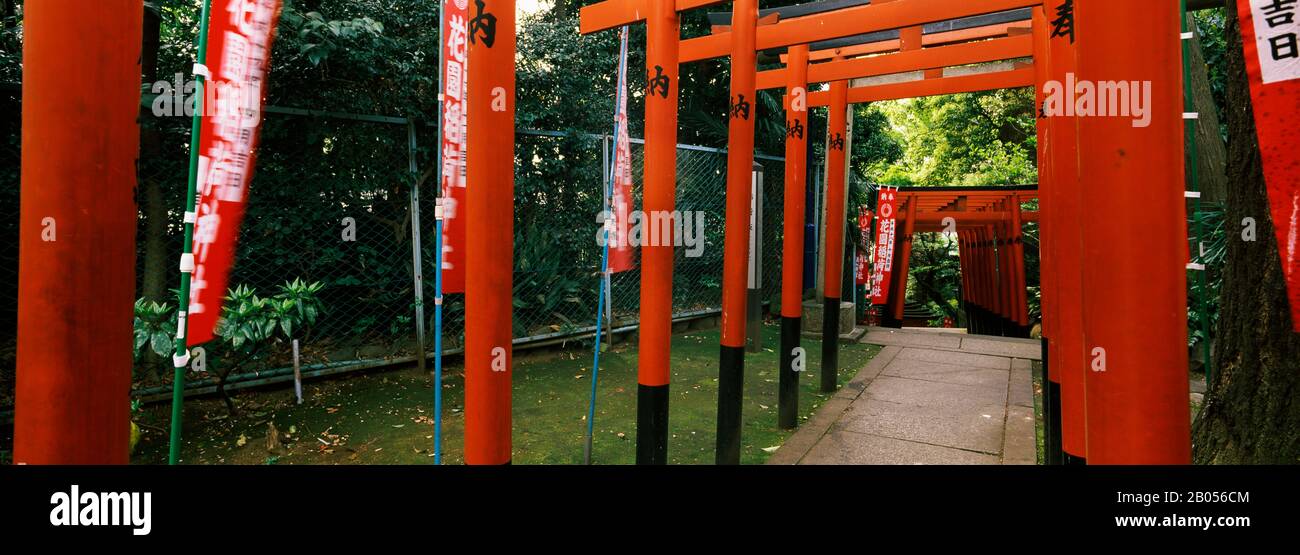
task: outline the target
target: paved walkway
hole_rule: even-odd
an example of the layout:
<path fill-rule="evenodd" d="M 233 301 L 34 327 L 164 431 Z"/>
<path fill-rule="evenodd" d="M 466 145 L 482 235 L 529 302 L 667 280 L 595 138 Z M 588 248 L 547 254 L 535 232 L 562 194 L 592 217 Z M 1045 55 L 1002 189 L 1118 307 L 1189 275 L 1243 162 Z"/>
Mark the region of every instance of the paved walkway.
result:
<path fill-rule="evenodd" d="M 1040 359 L 1038 340 L 966 335 L 935 330 L 871 328 L 861 342 L 885 346 L 882 351 L 793 435 L 771 458 L 768 464 L 1036 464 L 1036 454 L 1033 395 L 1030 360 Z"/>

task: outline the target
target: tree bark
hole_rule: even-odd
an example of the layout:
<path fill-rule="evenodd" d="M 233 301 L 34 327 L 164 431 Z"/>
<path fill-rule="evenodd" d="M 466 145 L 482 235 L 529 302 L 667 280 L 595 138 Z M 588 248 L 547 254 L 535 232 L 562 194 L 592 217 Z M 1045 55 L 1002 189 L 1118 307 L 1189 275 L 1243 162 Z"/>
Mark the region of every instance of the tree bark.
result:
<path fill-rule="evenodd" d="M 140 175 L 138 181 L 138 197 L 144 221 L 144 242 L 143 265 L 141 277 L 141 293 L 144 298 L 155 301 L 164 301 L 167 293 L 167 278 L 171 275 L 167 270 L 167 222 L 168 212 L 159 175 Z M 160 18 L 154 7 L 148 5 L 144 11 L 144 27 L 141 63 L 144 83 L 152 83 L 157 80 L 157 62 L 160 43 Z M 161 138 L 157 127 L 148 124 L 152 116 L 148 108 L 141 106 L 141 160 L 157 160 L 161 155 Z"/>
<path fill-rule="evenodd" d="M 1272 227 L 1248 83 L 1246 79 L 1240 31 L 1237 24 L 1236 1 L 1227 0 L 1227 120 L 1229 132 L 1227 174 L 1233 186 L 1227 191 L 1226 204 L 1229 237 L 1226 258 L 1219 337 L 1212 383 L 1193 427 L 1194 461 L 1199 464 L 1275 464 L 1300 462 L 1300 375 L 1300 335 L 1292 331 L 1280 257 Z M 1240 223 L 1249 216 L 1258 224 L 1254 241 L 1242 240 Z"/>
<path fill-rule="evenodd" d="M 1199 189 L 1205 202 L 1221 203 L 1225 200 L 1227 189 L 1226 162 L 1226 145 L 1221 134 L 1219 117 L 1215 106 L 1200 39 L 1192 14 L 1188 13 L 1187 18 L 1188 29 L 1193 29 L 1197 38 L 1190 40 L 1189 57 L 1190 78 L 1194 102 L 1194 110 L 1199 114 L 1195 127 L 1195 142 L 1197 150 L 1197 168 Z"/>

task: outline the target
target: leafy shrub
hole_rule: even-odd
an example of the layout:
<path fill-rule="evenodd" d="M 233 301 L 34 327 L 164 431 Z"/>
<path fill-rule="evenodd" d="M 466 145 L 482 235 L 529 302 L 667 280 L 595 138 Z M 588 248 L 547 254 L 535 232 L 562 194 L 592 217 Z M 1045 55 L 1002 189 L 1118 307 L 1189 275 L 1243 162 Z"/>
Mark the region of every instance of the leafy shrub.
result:
<path fill-rule="evenodd" d="M 152 352 L 161 357 L 170 358 L 174 351 L 174 339 L 177 322 L 174 308 L 170 304 L 142 299 L 136 301 L 134 311 L 134 352 L 137 360 L 146 352 Z"/>

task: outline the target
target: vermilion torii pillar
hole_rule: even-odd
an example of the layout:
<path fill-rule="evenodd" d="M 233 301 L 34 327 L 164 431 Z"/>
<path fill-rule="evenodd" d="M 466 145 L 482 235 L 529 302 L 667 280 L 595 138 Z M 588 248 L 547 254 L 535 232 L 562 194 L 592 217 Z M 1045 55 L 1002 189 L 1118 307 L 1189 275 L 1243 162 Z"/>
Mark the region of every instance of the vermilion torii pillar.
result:
<path fill-rule="evenodd" d="M 638 365 L 637 464 L 667 464 L 672 306 L 673 245 L 669 244 L 642 245 Z M 679 82 L 677 54 L 680 35 L 678 14 L 672 0 L 650 0 L 650 12 L 646 19 L 647 31 L 646 63 L 647 73 L 643 175 L 643 211 L 648 214 L 672 213 L 675 209 L 676 155 Z"/>
<path fill-rule="evenodd" d="M 1184 180 L 1180 14 L 1178 0 L 1093 0 L 1075 3 L 1076 50 L 1079 82 L 1115 82 L 1129 85 L 1128 95 L 1142 98 L 1151 112 L 1146 126 L 1124 113 L 1078 116 L 1080 177 L 1087 185 L 1084 193 L 1091 217 L 1081 219 L 1081 233 L 1089 239 L 1083 246 L 1083 320 L 1089 369 L 1086 373 L 1086 434 L 1088 464 L 1189 464 L 1191 455 L 1188 372 L 1186 270 L 1188 251 Z"/>
<path fill-rule="evenodd" d="M 678 106 L 678 80 L 680 31 L 678 12 L 717 3 L 721 0 L 608 0 L 581 8 L 580 33 L 588 34 L 644 20 L 647 26 L 646 73 L 645 143 L 642 210 L 648 214 L 671 214 L 675 209 L 676 149 Z M 670 243 L 642 245 L 640 306 L 638 338 L 637 464 L 667 464 L 671 338 L 673 247 Z M 741 321 L 743 326 L 743 291 Z"/>
<path fill-rule="evenodd" d="M 139 139 L 140 68 L 143 10 L 140 0 L 106 0 L 90 3 L 73 0 L 27 2 L 24 14 L 24 55 L 16 395 L 13 460 L 18 464 L 126 464 L 129 458 L 132 310 L 135 293 L 135 241 L 137 217 L 134 195 Z"/>
<path fill-rule="evenodd" d="M 1057 349 L 1052 359 L 1060 382 L 1058 395 L 1060 452 L 1061 463 L 1082 464 L 1086 459 L 1085 414 L 1085 380 L 1087 357 L 1084 346 L 1082 274 L 1084 269 L 1082 245 L 1085 237 L 1081 234 L 1084 205 L 1081 200 L 1085 185 L 1079 179 L 1077 119 L 1070 110 L 1067 114 L 1052 114 L 1046 118 L 1048 128 L 1044 142 L 1052 176 L 1052 248 L 1056 293 L 1054 297 L 1055 328 L 1052 337 Z M 1045 5 L 1048 13 L 1054 15 L 1060 31 L 1050 33 L 1046 58 L 1047 78 L 1063 87 L 1072 82 L 1076 67 L 1074 43 L 1076 35 L 1068 18 L 1070 12 L 1065 0 L 1049 0 Z"/>
<path fill-rule="evenodd" d="M 896 0 L 887 4 L 857 6 L 758 27 L 754 32 L 753 50 L 796 45 L 878 31 L 1003 11 L 1037 4 L 1039 0 L 988 0 L 973 6 L 963 0 Z M 648 405 L 644 395 L 639 396 L 638 421 L 638 462 L 663 462 L 666 458 L 667 383 L 671 308 L 671 250 L 658 271 L 649 252 L 643 254 L 639 384 L 652 386 L 662 393 L 662 442 L 658 442 L 659 433 L 646 434 L 647 415 L 659 410 Z M 672 101 L 672 114 L 660 113 L 659 121 L 672 122 L 675 131 L 676 69 L 678 63 L 736 54 L 736 32 L 750 32 L 733 26 L 733 30 L 677 42 L 674 35 L 660 34 L 648 29 L 647 60 L 663 60 L 662 64 L 648 62 L 648 91 Z M 585 34 L 648 19 L 664 14 L 712 4 L 716 0 L 608 0 L 582 8 L 580 31 Z M 673 181 L 671 152 L 675 146 L 675 136 L 669 137 L 651 127 L 654 97 L 649 93 L 647 103 L 645 210 L 651 210 L 650 197 L 670 198 Z M 1014 86 L 1004 75 L 978 75 L 932 80 L 938 82 L 927 89 L 929 95 Z M 744 320 L 743 284 L 740 304 L 724 301 L 724 346 L 743 346 L 743 323 L 729 323 L 732 318 Z M 740 417 L 736 409 L 720 407 L 720 425 L 734 430 L 738 449 Z M 653 149 L 666 148 L 666 164 L 651 163 Z M 731 434 L 719 434 L 719 446 L 730 450 Z M 883 97 L 905 93 L 908 89 L 892 88 L 881 92 Z M 737 460 L 736 456 L 720 452 L 719 461 Z M 1024 79 L 1023 72 L 1001 72 L 1015 79 Z M 646 379 L 661 376 L 662 386 L 646 383 Z M 865 102 L 876 92 L 873 87 L 863 91 Z M 649 167 L 656 167 L 664 173 L 652 178 Z M 719 402 L 735 395 L 733 387 Z M 658 452 L 664 454 L 660 461 L 650 460 Z M 681 48 L 670 57 L 666 48 Z M 742 169 L 747 182 L 751 166 Z M 728 253 L 744 253 L 744 250 L 728 249 Z M 736 363 L 723 361 L 724 369 Z M 753 110 L 752 96 L 747 99 Z M 655 443 L 666 446 L 660 450 Z"/>
<path fill-rule="evenodd" d="M 1013 36 L 975 43 L 938 46 L 921 52 L 922 25 L 914 25 L 905 29 L 900 53 L 807 65 L 808 45 L 792 46 L 784 69 L 758 72 L 757 88 L 787 88 L 786 106 L 790 106 L 790 91 L 798 89 L 805 105 L 828 105 L 838 92 L 839 104 L 830 108 L 827 199 L 828 214 L 843 212 L 845 191 L 843 169 L 847 160 L 844 146 L 847 141 L 847 114 L 850 90 L 846 79 L 923 69 L 932 77 L 942 77 L 943 66 L 994 61 L 1026 56 L 1032 54 L 1029 36 Z M 877 93 L 883 98 L 938 94 L 1029 85 L 1028 70 L 1018 70 L 942 80 L 918 89 L 911 83 L 851 89 L 865 101 Z M 837 384 L 838 356 L 838 305 L 842 295 L 839 271 L 843 269 L 840 258 L 831 256 L 824 277 L 824 299 L 822 385 L 825 390 L 833 391 Z M 783 319 L 783 341 L 779 374 L 784 377 L 779 413 L 793 415 L 794 370 L 790 369 L 798 343 L 796 322 Z M 788 12 L 796 18 L 776 22 L 758 29 L 785 41 L 783 33 L 769 31 L 791 28 L 814 16 L 835 17 L 833 12 L 819 11 L 815 4 L 775 10 L 770 16 L 781 17 Z M 694 61 L 716 54 L 717 41 L 708 42 L 709 36 L 684 41 L 682 61 Z M 783 283 L 783 312 L 787 317 L 794 312 L 803 285 L 800 276 L 787 274 Z M 829 253 L 843 250 L 843 224 L 839 218 L 827 218 L 824 249 Z M 798 136 L 787 134 L 787 174 L 791 165 L 801 166 L 807 152 L 801 130 Z M 957 41 L 1006 35 L 1012 28 L 1004 24 L 996 29 L 981 27 L 960 31 L 978 33 L 970 37 L 951 35 L 948 40 Z M 832 81 L 831 92 L 808 93 L 806 83 L 810 81 Z M 802 190 L 803 173 L 797 181 L 787 178 L 787 204 L 794 192 Z M 786 230 L 798 223 L 787 206 Z M 721 13 L 710 17 L 715 24 L 732 22 Z M 794 416 L 787 416 L 782 425 L 794 426 Z M 795 264 L 786 259 L 785 269 Z M 786 236 L 800 238 L 802 232 Z M 876 15 L 879 11 L 870 11 L 863 14 Z"/>
<path fill-rule="evenodd" d="M 511 421 L 513 258 L 515 59 L 515 0 L 475 0 L 469 23 L 469 68 L 467 128 L 466 268 L 465 395 L 465 463 L 496 466 L 511 463 Z"/>
<path fill-rule="evenodd" d="M 806 358 L 800 348 L 803 284 L 803 262 L 806 164 L 807 154 L 807 77 L 809 48 L 805 45 L 790 47 L 788 66 L 785 104 L 786 108 L 785 164 L 781 310 L 782 316 L 780 366 L 778 373 L 778 425 L 787 429 L 796 427 L 798 422 L 798 390 L 799 374 L 806 366 Z"/>
<path fill-rule="evenodd" d="M 823 241 L 824 262 L 823 281 L 823 315 L 821 389 L 824 393 L 836 391 L 838 379 L 838 350 L 840 305 L 843 274 L 846 171 L 847 155 L 844 148 L 848 141 L 848 105 L 847 101 L 848 81 L 840 80 L 830 83 L 830 103 L 828 109 L 828 138 L 826 156 L 826 193 Z"/>
<path fill-rule="evenodd" d="M 757 22 L 757 0 L 735 0 L 732 6 L 731 96 L 729 114 L 722 301 L 716 460 L 717 464 L 739 464 L 743 390 L 744 352 L 746 332 L 746 300 L 752 170 L 754 153 L 754 127 L 756 58 L 755 33 Z"/>
<path fill-rule="evenodd" d="M 907 200 L 906 217 L 900 239 L 899 246 L 896 250 L 896 259 L 893 266 L 897 272 L 891 284 L 895 289 L 892 300 L 892 318 L 899 323 L 903 320 L 904 314 L 911 249 L 917 216 L 917 195 L 910 195 Z"/>
<path fill-rule="evenodd" d="M 1024 273 L 1024 228 L 1023 213 L 1021 207 L 1021 198 L 1017 196 L 1011 196 L 1009 210 L 1011 214 L 1010 226 L 1011 250 L 1011 266 L 1015 271 L 1015 288 L 1011 293 L 1015 301 L 1015 322 L 1018 326 L 1016 337 L 1027 337 L 1030 332 L 1030 299 L 1028 299 L 1028 279 Z"/>
<path fill-rule="evenodd" d="M 1044 218 L 1040 223 L 1040 287 L 1042 362 L 1044 370 L 1042 395 L 1043 399 L 1045 464 L 1056 465 L 1063 463 L 1061 408 L 1061 392 L 1059 364 L 1059 329 L 1057 253 L 1056 242 L 1057 225 L 1052 218 Z M 1037 161 L 1040 185 L 1040 210 L 1052 215 L 1058 210 L 1055 198 L 1058 187 L 1058 173 L 1051 162 L 1053 151 L 1050 147 L 1053 137 L 1046 112 L 1045 86 L 1051 73 L 1052 57 L 1048 19 L 1043 6 L 1033 8 L 1032 20 L 1035 54 L 1035 98 L 1038 115 L 1036 119 L 1037 142 Z"/>

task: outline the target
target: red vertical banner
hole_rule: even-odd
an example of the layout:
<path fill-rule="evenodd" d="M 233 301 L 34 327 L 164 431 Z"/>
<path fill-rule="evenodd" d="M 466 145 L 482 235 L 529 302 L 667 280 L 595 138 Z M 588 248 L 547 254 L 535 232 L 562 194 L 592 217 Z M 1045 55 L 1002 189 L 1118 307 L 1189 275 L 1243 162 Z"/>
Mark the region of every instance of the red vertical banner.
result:
<path fill-rule="evenodd" d="M 858 285 L 865 285 L 870 283 L 870 227 L 873 216 L 872 212 L 865 206 L 860 207 L 858 223 L 861 237 L 861 243 L 868 249 L 858 251 L 855 258 L 855 283 Z"/>
<path fill-rule="evenodd" d="M 186 325 L 187 346 L 196 346 L 212 339 L 222 306 L 254 167 L 272 43 L 281 5 L 280 0 L 231 0 L 211 9 L 205 66 L 207 72 L 203 103 L 203 124 L 198 143 L 199 158 L 196 213 L 184 215 L 195 222 L 193 242 L 193 273 Z"/>
<path fill-rule="evenodd" d="M 872 304 L 887 304 L 888 300 L 896 233 L 897 189 L 882 186 L 879 190 L 877 206 L 878 222 L 876 240 L 873 250 L 873 263 L 871 279 L 870 283 L 872 287 Z"/>
<path fill-rule="evenodd" d="M 443 29 L 442 90 L 440 195 L 443 199 L 444 215 L 442 246 L 443 293 L 465 292 L 465 220 L 463 216 L 466 196 L 466 167 L 465 163 L 468 66 L 467 34 L 468 0 L 444 0 L 443 5 Z"/>
<path fill-rule="evenodd" d="M 1271 209 L 1272 219 L 1287 285 L 1293 328 L 1300 333 L 1300 164 L 1294 147 L 1300 142 L 1300 3 L 1286 0 L 1238 0 L 1238 11 L 1247 71 L 1256 123 L 1261 158 Z"/>
<path fill-rule="evenodd" d="M 617 98 L 619 103 L 616 114 L 615 154 L 613 172 L 613 185 L 610 200 L 613 224 L 609 232 L 609 272 L 616 273 L 631 270 L 635 264 L 633 248 L 629 241 L 629 221 L 632 210 L 632 187 L 631 144 L 628 130 L 626 60 L 628 31 L 625 26 L 621 32 L 621 53 L 619 69 Z"/>

